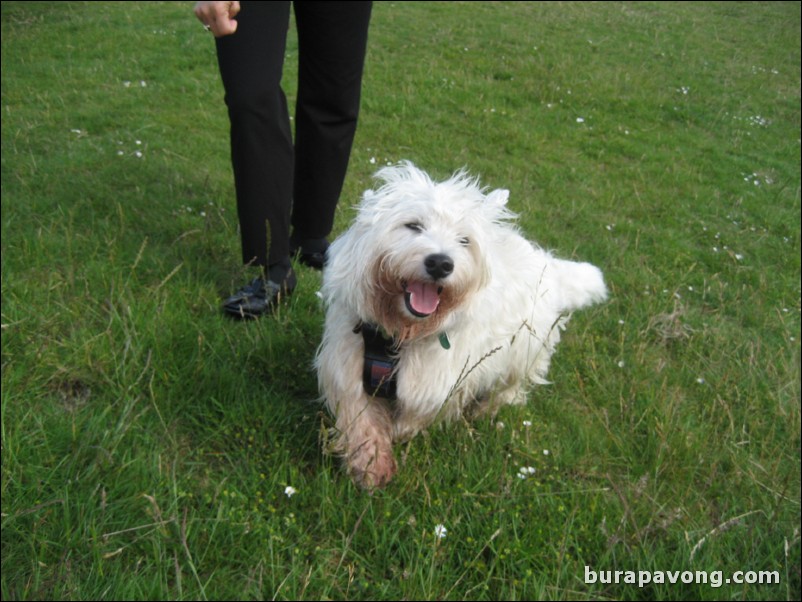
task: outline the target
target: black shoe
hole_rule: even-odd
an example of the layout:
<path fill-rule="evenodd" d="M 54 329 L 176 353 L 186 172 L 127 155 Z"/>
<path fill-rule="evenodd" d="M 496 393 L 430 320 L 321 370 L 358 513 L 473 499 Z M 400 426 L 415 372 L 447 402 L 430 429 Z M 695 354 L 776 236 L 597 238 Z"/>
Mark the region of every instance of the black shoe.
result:
<path fill-rule="evenodd" d="M 291 240 L 291 246 L 290 255 L 297 258 L 300 263 L 317 270 L 322 270 L 326 262 L 326 254 L 330 243 L 325 239 L 303 240 L 297 243 L 293 236 Z"/>
<path fill-rule="evenodd" d="M 291 270 L 281 284 L 269 280 L 265 281 L 261 276 L 255 279 L 226 300 L 223 305 L 223 312 L 230 316 L 241 319 L 254 319 L 273 311 L 279 302 L 284 298 L 292 294 L 296 284 L 296 279 L 294 274 Z"/>

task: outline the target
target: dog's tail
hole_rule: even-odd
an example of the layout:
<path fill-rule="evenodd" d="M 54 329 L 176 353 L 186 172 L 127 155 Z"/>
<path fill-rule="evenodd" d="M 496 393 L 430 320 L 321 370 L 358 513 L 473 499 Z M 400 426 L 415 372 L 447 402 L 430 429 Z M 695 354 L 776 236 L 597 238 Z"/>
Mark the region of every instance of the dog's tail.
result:
<path fill-rule="evenodd" d="M 561 296 L 561 310 L 568 312 L 572 312 L 601 302 L 607 299 L 608 293 L 601 270 L 592 264 L 568 261 L 555 258 L 551 260 L 557 264 L 555 272 L 559 281 L 558 289 Z"/>

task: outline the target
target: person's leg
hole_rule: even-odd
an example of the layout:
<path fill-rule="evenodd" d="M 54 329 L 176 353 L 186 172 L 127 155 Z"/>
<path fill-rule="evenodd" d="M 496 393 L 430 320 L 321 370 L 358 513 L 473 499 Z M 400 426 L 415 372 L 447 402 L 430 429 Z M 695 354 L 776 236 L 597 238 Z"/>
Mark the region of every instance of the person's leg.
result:
<path fill-rule="evenodd" d="M 261 267 L 263 273 L 223 302 L 223 311 L 230 315 L 242 318 L 255 318 L 272 309 L 282 296 L 291 292 L 296 283 L 289 259 L 289 233 L 292 202 L 293 144 L 286 99 L 281 86 L 290 2 L 247 2 L 237 16 L 238 26 L 234 34 L 217 39 L 217 54 L 231 126 L 231 156 L 234 175 L 242 249 L 243 264 Z"/>
<path fill-rule="evenodd" d="M 335 210 L 344 181 L 356 128 L 359 110 L 361 86 L 371 8 L 371 2 L 304 2 L 294 2 L 299 44 L 299 76 L 295 126 L 294 206 L 292 214 L 293 242 L 299 244 L 303 241 L 320 241 L 331 233 Z"/>
<path fill-rule="evenodd" d="M 285 52 L 286 35 L 289 22 L 290 2 L 244 2 L 237 18 L 238 28 L 234 34 L 217 39 L 218 62 L 224 86 L 231 128 L 231 156 L 234 174 L 244 264 L 265 267 L 285 261 L 289 254 L 289 231 L 292 200 L 293 146 L 286 100 L 280 85 Z"/>

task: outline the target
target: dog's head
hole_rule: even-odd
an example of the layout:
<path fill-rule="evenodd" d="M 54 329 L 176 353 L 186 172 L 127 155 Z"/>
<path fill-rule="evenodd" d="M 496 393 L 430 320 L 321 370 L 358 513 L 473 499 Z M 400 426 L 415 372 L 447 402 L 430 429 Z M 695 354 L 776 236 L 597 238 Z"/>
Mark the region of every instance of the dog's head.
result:
<path fill-rule="evenodd" d="M 513 216 L 505 207 L 508 195 L 507 190 L 498 190 L 485 194 L 475 179 L 460 171 L 444 182 L 436 183 L 409 162 L 380 170 L 376 177 L 383 183 L 379 188 L 364 193 L 355 222 L 330 248 L 324 283 L 324 294 L 329 301 L 339 298 L 355 309 L 361 319 L 376 323 L 403 341 L 430 334 L 447 327 L 448 320 L 470 295 L 488 283 L 491 259 L 484 250 L 490 247 L 490 240 Z"/>

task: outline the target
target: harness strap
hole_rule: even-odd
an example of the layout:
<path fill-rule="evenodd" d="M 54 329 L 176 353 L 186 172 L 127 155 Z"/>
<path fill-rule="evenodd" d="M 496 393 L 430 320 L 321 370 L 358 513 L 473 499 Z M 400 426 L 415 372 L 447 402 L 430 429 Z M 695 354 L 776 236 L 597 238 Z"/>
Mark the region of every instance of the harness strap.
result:
<path fill-rule="evenodd" d="M 378 326 L 360 322 L 354 330 L 355 334 L 361 332 L 364 343 L 363 385 L 366 393 L 371 396 L 386 398 L 391 401 L 396 399 L 396 373 L 398 348 L 392 338 L 386 337 Z"/>

